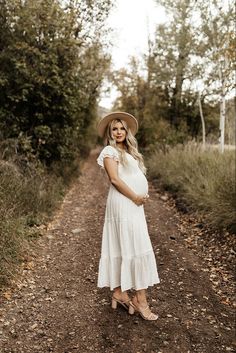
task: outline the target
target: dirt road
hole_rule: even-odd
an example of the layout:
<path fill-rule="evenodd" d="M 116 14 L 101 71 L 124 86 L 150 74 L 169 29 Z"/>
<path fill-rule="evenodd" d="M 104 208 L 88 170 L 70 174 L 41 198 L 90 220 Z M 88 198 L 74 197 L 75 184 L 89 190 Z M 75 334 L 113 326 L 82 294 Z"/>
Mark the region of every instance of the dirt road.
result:
<path fill-rule="evenodd" d="M 38 240 L 34 258 L 26 265 L 22 276 L 17 285 L 1 298 L 0 321 L 0 352 L 15 353 L 84 353 L 88 352 L 125 353 L 209 353 L 232 352 L 234 316 L 233 308 L 223 304 L 213 289 L 209 276 L 202 259 L 194 252 L 186 246 L 186 242 L 180 232 L 176 212 L 163 201 L 150 182 L 150 199 L 145 208 L 149 231 L 156 257 L 161 283 L 149 289 L 149 296 L 153 311 L 158 312 L 160 318 L 155 322 L 144 321 L 139 315 L 130 316 L 121 307 L 115 311 L 110 308 L 110 289 L 98 289 L 96 285 L 98 261 L 100 253 L 101 238 L 106 199 L 109 183 L 95 162 L 98 151 L 93 151 L 83 167 L 82 174 L 65 198 L 63 205 L 45 235 Z"/>

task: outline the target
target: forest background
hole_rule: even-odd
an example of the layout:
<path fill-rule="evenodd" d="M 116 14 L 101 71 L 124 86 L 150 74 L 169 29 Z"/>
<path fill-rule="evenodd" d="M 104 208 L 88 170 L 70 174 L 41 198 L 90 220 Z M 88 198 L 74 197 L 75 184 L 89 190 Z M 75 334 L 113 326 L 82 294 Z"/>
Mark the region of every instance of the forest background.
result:
<path fill-rule="evenodd" d="M 206 144 L 219 145 L 219 140 L 230 147 L 235 146 L 235 113 L 234 80 L 235 58 L 234 5 L 232 1 L 213 0 L 209 2 L 188 0 L 160 0 L 155 2 L 165 7 L 169 21 L 157 26 L 154 40 L 148 40 L 148 51 L 143 58 L 131 57 L 129 67 L 114 71 L 111 65 L 109 34 L 111 30 L 105 24 L 114 2 L 107 0 L 96 1 L 58 0 L 0 0 L 0 139 L 0 284 L 5 285 L 18 265 L 30 239 L 36 238 L 62 199 L 73 178 L 78 175 L 83 161 L 97 142 L 96 125 L 98 120 L 105 111 L 98 103 L 104 78 L 116 86 L 120 96 L 114 102 L 113 109 L 128 111 L 136 116 L 140 126 L 137 138 L 139 146 L 147 161 L 150 178 L 157 181 L 165 190 L 169 190 L 193 210 L 203 212 L 208 222 L 218 228 L 234 231 L 236 226 L 235 213 L 235 153 L 227 149 L 221 151 L 201 143 L 206 139 Z"/>

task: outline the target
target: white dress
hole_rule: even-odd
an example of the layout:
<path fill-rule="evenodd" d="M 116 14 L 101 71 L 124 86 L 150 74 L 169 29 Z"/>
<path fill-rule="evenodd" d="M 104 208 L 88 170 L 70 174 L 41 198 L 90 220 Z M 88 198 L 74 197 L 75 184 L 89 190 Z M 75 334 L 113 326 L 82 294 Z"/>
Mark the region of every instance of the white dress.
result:
<path fill-rule="evenodd" d="M 98 282 L 98 287 L 110 287 L 111 290 L 121 285 L 121 290 L 124 291 L 132 288 L 137 290 L 146 288 L 160 282 L 157 270 L 155 257 L 148 232 L 143 206 L 138 206 L 132 201 L 121 193 L 111 184 L 107 199 L 104 224 L 103 229 L 101 255 L 99 263 Z M 128 165 L 124 166 L 119 162 L 119 153 L 115 147 L 108 145 L 101 152 L 97 159 L 97 163 L 104 168 L 103 160 L 107 157 L 112 158 L 118 162 L 118 175 L 133 191 L 139 195 L 145 195 L 148 191 L 148 183 L 145 176 L 139 167 L 138 162 L 134 157 L 125 151 L 128 161 Z"/>

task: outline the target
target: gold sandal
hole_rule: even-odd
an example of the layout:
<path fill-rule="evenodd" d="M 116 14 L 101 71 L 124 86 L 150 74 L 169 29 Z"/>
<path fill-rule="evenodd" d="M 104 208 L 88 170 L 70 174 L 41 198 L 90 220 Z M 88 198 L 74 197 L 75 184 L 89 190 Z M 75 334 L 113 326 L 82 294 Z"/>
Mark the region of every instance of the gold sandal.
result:
<path fill-rule="evenodd" d="M 129 314 L 133 315 L 136 310 L 141 316 L 144 320 L 154 321 L 158 319 L 159 317 L 158 315 L 151 312 L 149 315 L 145 315 L 144 311 L 145 312 L 148 308 L 149 310 L 149 306 L 148 306 L 144 309 L 142 309 L 142 310 L 135 305 L 134 305 L 132 301 L 130 301 L 129 310 Z"/>
<path fill-rule="evenodd" d="M 118 299 L 113 296 L 112 297 L 112 303 L 111 305 L 113 309 L 116 309 L 117 307 L 118 302 L 121 305 L 127 310 L 129 311 L 131 301 L 130 299 L 126 301 L 123 301 Z"/>

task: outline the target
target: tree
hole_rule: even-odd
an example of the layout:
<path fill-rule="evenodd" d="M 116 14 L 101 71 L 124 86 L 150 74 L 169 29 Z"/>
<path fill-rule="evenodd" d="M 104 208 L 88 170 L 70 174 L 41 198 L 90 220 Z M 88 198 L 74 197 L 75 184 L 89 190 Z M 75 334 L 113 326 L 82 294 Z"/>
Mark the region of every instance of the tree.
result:
<path fill-rule="evenodd" d="M 208 69 L 204 70 L 204 83 L 207 87 L 208 92 L 213 96 L 213 99 L 219 100 L 220 106 L 220 149 L 222 153 L 224 149 L 225 123 L 226 115 L 226 97 L 230 95 L 235 85 L 234 69 L 235 67 L 235 37 L 234 6 L 233 1 L 229 1 L 226 3 L 221 0 L 211 0 L 211 2 L 207 4 L 202 1 L 198 3 L 201 16 L 201 30 L 203 34 L 200 44 L 203 62 L 203 67 Z"/>
<path fill-rule="evenodd" d="M 213 38 L 211 21 L 203 18 L 211 19 L 207 14 L 209 10 L 208 3 L 198 2 L 194 0 L 160 0 L 156 2 L 165 7 L 168 15 L 167 23 L 157 26 L 155 38 L 152 42 L 148 37 L 148 52 L 144 57 L 145 74 L 135 63 L 137 59 L 133 60 L 128 69 L 119 71 L 117 78 L 114 82 L 121 94 L 115 105 L 122 109 L 128 109 L 138 117 L 141 127 L 140 142 L 144 147 L 161 142 L 172 143 L 183 142 L 190 138 L 199 138 L 202 131 L 203 141 L 208 137 L 214 143 L 217 132 L 217 108 L 220 84 L 218 67 L 214 63 L 216 52 L 212 49 L 213 39 L 210 43 L 208 39 Z M 215 6 L 213 13 L 217 21 L 217 34 L 220 39 L 218 43 L 217 55 L 224 53 L 226 57 L 233 59 L 234 55 L 232 39 L 232 16 L 233 12 L 221 16 L 221 10 Z M 224 87 L 232 88 L 232 65 L 226 70 L 225 63 L 221 74 L 224 79 Z M 215 61 L 223 63 L 222 59 Z M 214 3 L 220 0 L 213 0 Z M 230 62 L 229 58 L 225 62 Z"/>
<path fill-rule="evenodd" d="M 70 163 L 78 154 L 84 144 L 80 138 L 95 117 L 96 100 L 98 96 L 103 74 L 109 62 L 109 58 L 103 50 L 105 29 L 103 31 L 104 21 L 110 8 L 110 0 L 104 0 L 98 3 L 94 1 L 76 1 L 42 0 L 38 1 L 30 0 L 23 1 L 17 0 L 0 0 L 0 18 L 2 30 L 0 34 L 0 122 L 1 140 L 12 138 L 18 139 L 18 150 L 23 151 L 26 144 L 29 151 L 49 165 L 56 160 Z M 24 140 L 28 140 L 28 144 L 20 142 Z"/>
<path fill-rule="evenodd" d="M 148 115 L 146 111 L 146 105 L 148 97 L 150 92 L 148 87 L 148 83 L 145 79 L 140 73 L 140 64 L 138 60 L 133 57 L 130 61 L 128 69 L 123 69 L 116 71 L 111 75 L 113 83 L 116 85 L 117 89 L 120 93 L 120 95 L 115 102 L 113 109 L 118 110 L 122 110 L 127 111 L 134 115 L 138 119 L 139 125 L 139 130 L 137 136 L 139 143 L 140 147 L 146 147 L 150 142 L 153 138 L 153 123 Z"/>
<path fill-rule="evenodd" d="M 184 85 L 187 80 L 193 80 L 193 65 L 191 61 L 192 54 L 193 56 L 195 39 L 194 32 L 191 25 L 195 1 L 191 0 L 179 0 L 174 2 L 171 0 L 161 0 L 156 2 L 163 6 L 164 6 L 169 16 L 169 21 L 164 25 L 158 25 L 156 32 L 156 36 L 153 50 L 153 54 L 155 65 L 154 72 L 155 80 L 159 81 L 168 91 L 169 107 L 169 111 L 168 113 L 171 124 L 177 128 L 180 123 L 182 118 L 181 103 Z"/>

